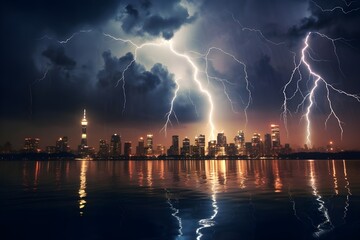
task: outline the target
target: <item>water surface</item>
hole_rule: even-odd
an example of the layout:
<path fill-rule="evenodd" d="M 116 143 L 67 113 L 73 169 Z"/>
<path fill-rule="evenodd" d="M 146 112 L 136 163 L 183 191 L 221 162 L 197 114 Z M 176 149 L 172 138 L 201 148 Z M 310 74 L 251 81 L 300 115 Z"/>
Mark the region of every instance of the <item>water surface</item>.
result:
<path fill-rule="evenodd" d="M 216 160 L 160 161 L 0 161 L 0 239 L 358 239 L 360 232 L 360 161 L 327 160 Z"/>

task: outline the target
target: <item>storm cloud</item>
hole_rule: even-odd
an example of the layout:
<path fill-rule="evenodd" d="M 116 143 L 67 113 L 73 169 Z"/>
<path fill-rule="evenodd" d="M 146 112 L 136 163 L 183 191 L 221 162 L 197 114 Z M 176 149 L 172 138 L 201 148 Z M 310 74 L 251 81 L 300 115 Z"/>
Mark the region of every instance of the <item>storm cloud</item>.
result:
<path fill-rule="evenodd" d="M 140 36 L 149 35 L 153 37 L 157 37 L 160 36 L 166 39 L 171 39 L 176 31 L 183 25 L 190 24 L 196 19 L 196 15 L 190 16 L 188 10 L 182 5 L 180 0 L 165 0 L 163 1 L 139 1 L 134 3 L 133 1 L 125 6 L 124 11 L 118 18 L 122 28 L 125 32 Z"/>

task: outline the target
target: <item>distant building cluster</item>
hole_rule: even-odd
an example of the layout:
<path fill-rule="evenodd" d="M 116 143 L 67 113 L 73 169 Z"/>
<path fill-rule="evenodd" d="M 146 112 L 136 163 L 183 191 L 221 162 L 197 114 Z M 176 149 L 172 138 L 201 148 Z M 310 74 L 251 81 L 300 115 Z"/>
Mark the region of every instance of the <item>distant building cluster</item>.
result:
<path fill-rule="evenodd" d="M 241 156 L 253 158 L 268 157 L 275 157 L 281 154 L 290 154 L 292 151 L 289 144 L 282 145 L 280 139 L 280 130 L 279 125 L 273 124 L 270 125 L 270 133 L 266 133 L 263 137 L 258 133 L 254 133 L 247 141 L 243 130 L 239 130 L 233 138 L 233 142 L 228 142 L 227 136 L 222 132 L 218 133 L 216 140 L 211 140 L 207 142 L 205 134 L 200 134 L 194 138 L 193 142 L 187 137 L 180 139 L 179 135 L 173 135 L 171 147 L 167 148 L 161 144 L 154 145 L 154 135 L 149 133 L 144 137 L 139 138 L 134 149 L 131 141 L 122 141 L 122 136 L 116 133 L 111 136 L 109 141 L 102 139 L 99 140 L 99 147 L 97 153 L 94 147 L 88 146 L 87 135 L 87 130 L 88 122 L 86 116 L 86 110 L 84 110 L 81 122 L 81 140 L 76 153 L 82 156 L 95 156 L 99 158 L 115 158 L 136 156 L 141 157 L 163 156 L 176 157 L 178 156 L 199 158 L 206 157 L 227 157 Z M 57 153 L 68 153 L 72 152 L 69 145 L 69 140 L 67 136 L 63 136 L 58 139 L 54 146 L 46 146 L 45 152 L 50 154 Z M 37 153 L 41 152 L 39 138 L 25 138 L 22 152 L 27 153 Z M 1 153 L 10 153 L 13 151 L 10 143 L 6 142 L 3 146 L 0 146 Z M 338 150 L 334 145 L 332 141 L 322 150 L 325 152 L 333 152 Z M 310 151 L 305 144 L 303 151 Z"/>

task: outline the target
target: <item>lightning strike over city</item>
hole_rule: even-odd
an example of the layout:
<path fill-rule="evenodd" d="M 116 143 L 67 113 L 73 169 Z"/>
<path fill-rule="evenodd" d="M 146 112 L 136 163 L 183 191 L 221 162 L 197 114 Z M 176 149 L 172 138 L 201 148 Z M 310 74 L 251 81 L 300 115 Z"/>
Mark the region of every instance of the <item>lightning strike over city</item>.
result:
<path fill-rule="evenodd" d="M 287 119 L 287 113 L 290 111 L 287 107 L 288 104 L 287 101 L 292 100 L 299 91 L 303 98 L 297 108 L 302 105 L 307 103 L 305 112 L 303 116 L 306 122 L 306 144 L 310 146 L 312 145 L 311 137 L 312 127 L 311 120 L 311 116 L 312 110 L 315 104 L 315 98 L 317 90 L 320 86 L 318 86 L 322 83 L 326 90 L 326 99 L 330 110 L 325 121 L 325 128 L 327 123 L 332 116 L 335 118 L 337 123 L 340 130 L 341 140 L 343 137 L 344 130 L 342 126 L 343 123 L 338 115 L 334 109 L 332 99 L 329 93 L 332 91 L 336 93 L 341 94 L 354 99 L 358 102 L 360 102 L 360 96 L 346 92 L 333 86 L 333 85 L 329 83 L 319 74 L 312 69 L 311 62 L 310 64 L 306 56 L 311 56 L 308 50 L 310 45 L 309 38 L 313 35 L 319 36 L 328 40 L 332 41 L 333 50 L 339 65 L 340 70 L 340 63 L 338 55 L 337 56 L 335 41 L 343 39 L 333 39 L 325 35 L 318 32 L 309 32 L 306 36 L 304 42 L 304 46 L 301 51 L 301 58 L 298 64 L 295 64 L 295 67 L 292 72 L 289 82 L 285 86 L 283 90 L 284 96 L 284 102 L 282 106 L 283 110 L 283 118 L 286 125 Z M 313 83 L 310 87 L 309 92 L 304 96 L 299 88 L 299 83 L 302 79 L 302 75 L 300 71 L 300 68 L 303 64 Z M 289 98 L 286 92 L 288 87 L 294 80 L 294 73 L 299 72 L 299 78 L 296 82 L 296 89 Z"/>
<path fill-rule="evenodd" d="M 272 239 L 313 240 L 358 239 L 360 226 L 360 152 L 359 132 L 360 108 L 360 27 L 360 0 L 227 0 L 116 0 L 94 1 L 3 0 L 1 9 L 2 61 L 0 100 L 0 239 L 140 239 L 179 240 L 234 239 L 255 240 Z"/>

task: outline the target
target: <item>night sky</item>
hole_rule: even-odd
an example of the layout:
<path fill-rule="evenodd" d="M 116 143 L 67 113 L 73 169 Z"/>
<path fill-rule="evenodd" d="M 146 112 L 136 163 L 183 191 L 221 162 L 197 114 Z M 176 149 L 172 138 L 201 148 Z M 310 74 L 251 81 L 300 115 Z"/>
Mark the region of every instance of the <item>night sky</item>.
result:
<path fill-rule="evenodd" d="M 1 43 L 0 144 L 10 141 L 16 149 L 22 146 L 24 137 L 39 137 L 43 148 L 48 145 L 53 145 L 59 136 L 69 136 L 71 148 L 75 149 L 80 142 L 81 130 L 80 124 L 83 109 L 87 108 L 89 125 L 88 130 L 89 144 L 97 148 L 100 137 L 109 140 L 112 133 L 122 134 L 122 141 L 130 140 L 136 146 L 138 137 L 153 133 L 155 144 L 161 143 L 169 147 L 172 134 L 190 137 L 192 143 L 196 134 L 205 134 L 209 141 L 210 127 L 208 123 L 209 101 L 193 79 L 194 69 L 185 58 L 174 54 L 170 49 L 170 42 L 176 52 L 188 56 L 199 70 L 198 78 L 204 88 L 211 94 L 214 105 L 214 116 L 215 132 L 224 131 L 230 143 L 238 130 L 245 130 L 246 141 L 250 141 L 252 134 L 257 131 L 262 134 L 270 132 L 270 123 L 279 124 L 281 129 L 281 142 L 301 147 L 306 141 L 306 112 L 309 101 L 308 97 L 302 106 L 298 106 L 311 90 L 315 80 L 309 74 L 304 64 L 295 72 L 293 81 L 287 87 L 287 96 L 291 98 L 298 84 L 300 90 L 288 101 L 287 134 L 282 116 L 284 97 L 283 91 L 293 72 L 294 65 L 299 63 L 305 38 L 309 32 L 313 32 L 308 39 L 309 46 L 305 55 L 313 70 L 335 88 L 354 94 L 360 94 L 359 68 L 360 52 L 360 1 L 322 0 L 313 1 L 303 0 L 233 0 L 223 1 L 167 0 L 97 1 L 79 0 L 47 1 L 43 0 L 31 1 L 10 0 L 1 4 Z M 320 83 L 313 96 L 314 103 L 311 109 L 311 143 L 315 146 L 325 145 L 331 139 L 336 145 L 349 149 L 360 148 L 358 139 L 360 115 L 360 101 L 330 89 L 329 95 L 334 112 L 325 126 L 326 119 L 331 112 L 325 84 Z M 177 87 L 180 87 L 173 105 L 175 114 L 171 114 L 166 136 L 162 128 L 166 121 L 166 115 Z M 147 42 L 155 43 L 159 46 L 145 46 L 135 51 L 135 46 L 128 42 L 118 41 L 104 34 L 131 41 L 139 46 Z M 344 130 L 342 139 L 336 116 L 340 118 Z M 253 100 L 247 108 L 249 89 Z M 323 34 L 337 41 L 323 37 L 315 32 Z M 125 82 L 120 80 L 125 69 Z M 246 124 L 245 111 L 249 117 Z"/>

